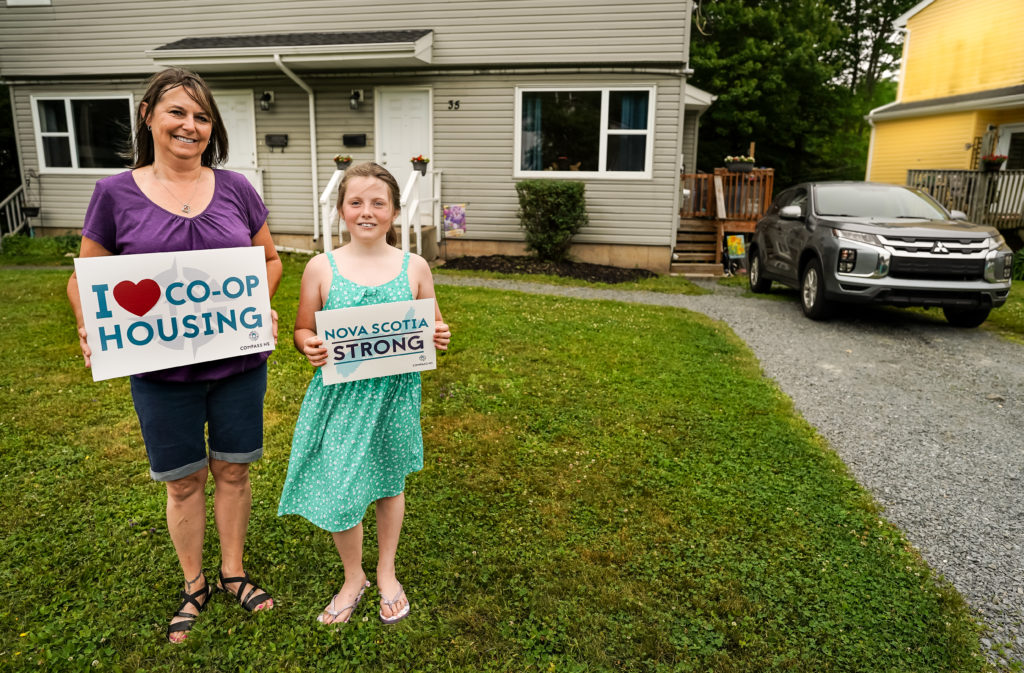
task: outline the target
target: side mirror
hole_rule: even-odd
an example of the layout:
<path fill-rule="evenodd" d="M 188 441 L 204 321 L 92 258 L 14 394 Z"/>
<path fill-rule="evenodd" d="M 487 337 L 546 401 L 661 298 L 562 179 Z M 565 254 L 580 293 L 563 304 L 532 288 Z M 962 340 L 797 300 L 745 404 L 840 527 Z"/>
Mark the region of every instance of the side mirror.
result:
<path fill-rule="evenodd" d="M 779 212 L 780 217 L 784 219 L 800 219 L 803 215 L 801 207 L 794 205 L 789 205 L 781 208 Z"/>
<path fill-rule="evenodd" d="M 952 220 L 967 220 L 967 215 L 963 211 L 957 210 L 951 210 L 950 215 Z"/>

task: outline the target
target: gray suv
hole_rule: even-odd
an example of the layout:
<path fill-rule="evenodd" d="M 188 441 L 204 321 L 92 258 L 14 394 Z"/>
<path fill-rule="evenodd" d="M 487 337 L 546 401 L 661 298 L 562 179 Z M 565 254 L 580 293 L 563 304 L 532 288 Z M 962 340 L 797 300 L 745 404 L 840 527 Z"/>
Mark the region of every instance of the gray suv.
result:
<path fill-rule="evenodd" d="M 1005 303 L 1011 284 L 1012 252 L 996 229 L 967 222 L 964 213 L 948 211 L 922 191 L 897 185 L 862 182 L 820 182 L 799 184 L 780 193 L 758 224 L 748 250 L 749 281 L 752 292 L 769 292 L 773 280 L 799 290 L 803 313 L 814 320 L 828 317 L 836 302 L 871 302 L 902 306 L 941 307 L 947 320 L 955 326 L 974 327 L 983 323 L 992 309 Z"/>

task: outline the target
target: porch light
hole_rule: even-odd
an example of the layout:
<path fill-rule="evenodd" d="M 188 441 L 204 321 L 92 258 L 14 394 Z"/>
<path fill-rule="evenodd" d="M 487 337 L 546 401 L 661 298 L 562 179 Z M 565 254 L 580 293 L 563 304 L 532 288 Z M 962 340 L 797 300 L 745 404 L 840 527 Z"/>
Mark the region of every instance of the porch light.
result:
<path fill-rule="evenodd" d="M 269 111 L 272 105 L 275 101 L 275 96 L 273 91 L 264 91 L 261 96 L 259 100 L 259 105 L 261 110 L 265 111 Z"/>
<path fill-rule="evenodd" d="M 360 102 L 362 99 L 362 90 L 352 90 L 349 100 L 350 108 L 353 110 L 358 110 Z"/>

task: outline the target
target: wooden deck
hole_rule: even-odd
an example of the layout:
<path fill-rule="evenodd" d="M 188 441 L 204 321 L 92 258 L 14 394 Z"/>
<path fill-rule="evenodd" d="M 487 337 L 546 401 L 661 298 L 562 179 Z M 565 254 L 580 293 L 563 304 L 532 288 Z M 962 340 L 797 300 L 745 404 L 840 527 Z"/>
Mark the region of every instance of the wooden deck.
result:
<path fill-rule="evenodd" d="M 670 268 L 672 273 L 697 276 L 723 276 L 722 242 L 727 234 L 750 234 L 771 203 L 774 174 L 773 169 L 754 169 L 748 173 L 735 173 L 719 167 L 711 174 L 681 174 L 681 183 L 685 196 L 680 212 L 680 222 Z"/>

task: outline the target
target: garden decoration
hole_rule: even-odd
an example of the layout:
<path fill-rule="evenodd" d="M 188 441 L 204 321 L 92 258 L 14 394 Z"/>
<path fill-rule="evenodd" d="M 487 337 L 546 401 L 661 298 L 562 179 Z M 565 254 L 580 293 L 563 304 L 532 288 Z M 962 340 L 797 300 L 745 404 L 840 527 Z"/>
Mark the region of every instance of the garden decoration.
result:
<path fill-rule="evenodd" d="M 333 161 L 334 161 L 338 170 L 344 170 L 348 168 L 351 164 L 353 160 L 351 156 L 343 154 L 337 154 L 333 157 Z"/>
<path fill-rule="evenodd" d="M 750 172 L 753 170 L 754 162 L 754 157 L 750 156 L 726 156 L 724 160 L 725 166 L 729 172 Z"/>
<path fill-rule="evenodd" d="M 418 170 L 421 174 L 425 176 L 426 172 L 427 165 L 431 159 L 425 157 L 421 154 L 413 157 L 411 159 L 414 169 Z"/>
<path fill-rule="evenodd" d="M 1007 157 L 1006 155 L 994 154 L 990 154 L 988 155 L 982 156 L 980 160 L 981 164 L 980 168 L 982 172 L 992 172 L 1000 170 Z"/>

